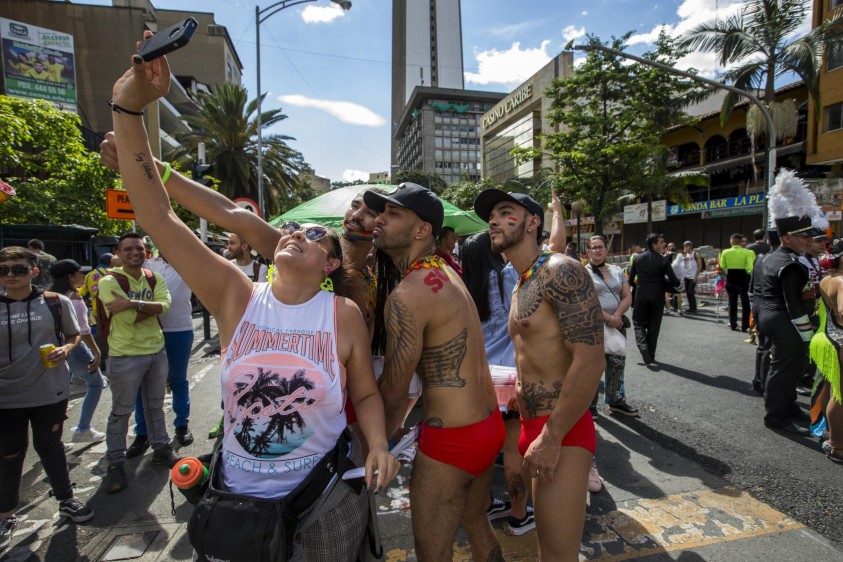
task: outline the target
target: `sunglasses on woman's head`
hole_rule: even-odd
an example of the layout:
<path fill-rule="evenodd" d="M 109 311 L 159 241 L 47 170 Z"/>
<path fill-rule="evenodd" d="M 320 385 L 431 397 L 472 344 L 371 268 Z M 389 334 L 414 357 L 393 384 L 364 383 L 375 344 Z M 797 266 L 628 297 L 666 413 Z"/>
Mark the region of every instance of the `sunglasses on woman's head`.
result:
<path fill-rule="evenodd" d="M 320 240 L 328 235 L 328 231 L 325 227 L 319 226 L 303 227 L 298 223 L 294 221 L 288 221 L 281 225 L 280 229 L 283 234 L 289 235 L 299 231 L 303 231 L 305 238 L 310 241 L 315 242 Z"/>
<path fill-rule="evenodd" d="M 31 270 L 28 266 L 17 264 L 10 267 L 4 265 L 0 266 L 0 277 L 6 277 L 11 272 L 13 276 L 18 277 L 27 275 Z"/>

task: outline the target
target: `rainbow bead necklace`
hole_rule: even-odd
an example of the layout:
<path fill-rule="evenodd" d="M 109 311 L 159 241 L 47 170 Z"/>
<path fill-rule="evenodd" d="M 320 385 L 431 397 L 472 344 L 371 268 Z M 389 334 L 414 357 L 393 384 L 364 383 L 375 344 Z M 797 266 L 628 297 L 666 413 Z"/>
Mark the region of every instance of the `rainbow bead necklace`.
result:
<path fill-rule="evenodd" d="M 414 270 L 421 269 L 429 269 L 433 267 L 438 268 L 444 268 L 446 264 L 440 256 L 430 255 L 418 259 L 411 263 L 404 272 L 404 276 L 406 276 Z"/>
<path fill-rule="evenodd" d="M 553 252 L 549 251 L 542 251 L 524 273 L 521 274 L 516 290 L 524 283 L 534 275 L 539 268 Z"/>

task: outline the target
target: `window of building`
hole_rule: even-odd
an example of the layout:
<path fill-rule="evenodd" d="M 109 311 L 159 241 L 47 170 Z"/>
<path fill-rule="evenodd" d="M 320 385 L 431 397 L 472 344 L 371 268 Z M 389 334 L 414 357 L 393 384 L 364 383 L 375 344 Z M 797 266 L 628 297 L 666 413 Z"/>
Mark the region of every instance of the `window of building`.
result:
<path fill-rule="evenodd" d="M 836 130 L 843 129 L 843 102 L 835 104 L 825 107 L 825 113 L 824 128 L 825 132 Z"/>
<path fill-rule="evenodd" d="M 841 67 L 843 67 L 843 49 L 839 49 L 833 53 L 829 53 L 827 60 L 827 71 L 831 71 Z M 843 2 L 843 0 L 839 1 Z"/>
<path fill-rule="evenodd" d="M 838 7 L 843 6 L 843 0 L 831 0 L 831 9 L 834 9 Z"/>

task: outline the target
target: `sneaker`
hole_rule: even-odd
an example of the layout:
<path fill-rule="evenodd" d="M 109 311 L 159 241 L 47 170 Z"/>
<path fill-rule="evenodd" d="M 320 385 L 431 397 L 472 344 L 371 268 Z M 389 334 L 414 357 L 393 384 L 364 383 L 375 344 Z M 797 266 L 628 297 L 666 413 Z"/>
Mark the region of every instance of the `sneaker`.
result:
<path fill-rule="evenodd" d="M 517 519 L 513 517 L 509 517 L 508 525 L 506 530 L 507 534 L 515 536 L 520 536 L 536 528 L 534 511 L 532 507 L 528 506 L 526 508 L 527 513 L 523 519 Z"/>
<path fill-rule="evenodd" d="M 208 438 L 213 439 L 218 437 L 222 435 L 224 430 L 224 417 L 221 417 L 218 423 L 209 431 Z"/>
<path fill-rule="evenodd" d="M 103 484 L 107 493 L 115 493 L 126 488 L 128 484 L 125 470 L 124 463 L 120 462 L 108 466 L 107 472 Z"/>
<path fill-rule="evenodd" d="M 602 481 L 596 466 L 592 466 L 589 473 L 588 480 L 588 491 L 591 493 L 598 493 L 602 491 L 603 487 Z"/>
<path fill-rule="evenodd" d="M 18 522 L 17 517 L 10 517 L 12 518 L 0 519 L 0 551 L 4 550 L 9 546 Z"/>
<path fill-rule="evenodd" d="M 632 417 L 639 417 L 639 413 L 638 409 L 631 405 L 625 402 L 621 403 L 615 404 L 610 404 L 609 407 L 610 411 L 616 414 L 624 415 Z"/>
<path fill-rule="evenodd" d="M 170 467 L 174 466 L 176 463 L 184 457 L 175 453 L 170 445 L 154 450 L 152 457 L 152 464 L 163 465 Z"/>
<path fill-rule="evenodd" d="M 147 436 L 137 435 L 134 441 L 128 448 L 126 452 L 126 458 L 132 458 L 143 455 L 144 453 L 150 446 Z"/>
<path fill-rule="evenodd" d="M 492 502 L 486 510 L 489 521 L 493 521 L 499 519 L 510 516 L 511 512 L 511 503 L 496 498 L 492 498 Z"/>
<path fill-rule="evenodd" d="M 89 443 L 96 442 L 100 442 L 104 440 L 106 436 L 105 433 L 97 431 L 92 427 L 86 430 L 80 430 L 76 428 L 73 428 L 72 433 L 72 442 Z"/>
<path fill-rule="evenodd" d="M 86 506 L 74 497 L 72 497 L 60 502 L 59 513 L 64 516 L 70 519 L 75 523 L 81 523 L 89 520 L 94 517 L 94 513 L 92 509 Z"/>
<path fill-rule="evenodd" d="M 181 426 L 175 428 L 175 437 L 178 442 L 181 446 L 188 446 L 193 443 L 194 437 L 190 431 L 188 426 Z"/>

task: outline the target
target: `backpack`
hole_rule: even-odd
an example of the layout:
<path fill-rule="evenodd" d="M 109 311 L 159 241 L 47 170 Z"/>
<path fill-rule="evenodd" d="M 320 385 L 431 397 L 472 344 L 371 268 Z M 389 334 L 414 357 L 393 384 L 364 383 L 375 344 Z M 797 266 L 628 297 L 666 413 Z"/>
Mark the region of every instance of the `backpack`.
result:
<path fill-rule="evenodd" d="M 54 319 L 54 327 L 57 340 L 60 346 L 64 343 L 64 335 L 62 331 L 62 309 L 59 294 L 51 291 L 43 291 L 43 295 L 46 303 Z"/>
<path fill-rule="evenodd" d="M 96 298 L 96 317 L 97 333 L 106 338 L 110 335 L 110 328 L 111 318 L 106 307 L 101 300 L 98 292 Z M 130 284 L 128 277 L 120 273 L 112 271 L 110 273 L 118 283 L 121 289 L 128 295 Z M 142 271 L 149 285 L 150 290 L 154 292 L 157 281 L 153 272 L 142 267 Z"/>
<path fill-rule="evenodd" d="M 254 282 L 258 282 L 260 268 L 261 264 L 256 260 L 252 262 L 253 266 L 253 275 L 252 279 Z"/>

